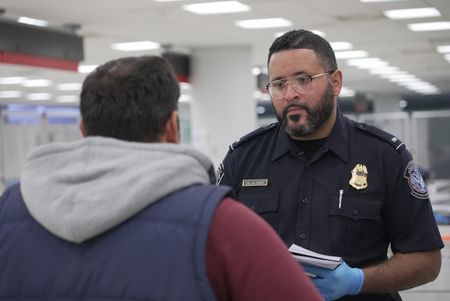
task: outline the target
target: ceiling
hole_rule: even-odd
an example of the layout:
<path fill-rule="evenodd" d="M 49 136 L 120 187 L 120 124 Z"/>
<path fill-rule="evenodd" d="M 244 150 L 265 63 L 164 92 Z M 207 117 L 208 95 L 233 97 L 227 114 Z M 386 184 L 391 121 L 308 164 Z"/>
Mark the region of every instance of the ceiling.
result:
<path fill-rule="evenodd" d="M 193 0 L 170 2 L 159 2 L 148 0 L 0 0 L 0 7 L 6 11 L 0 18 L 11 19 L 20 16 L 24 16 L 47 20 L 52 27 L 61 27 L 66 24 L 76 23 L 82 26 L 75 32 L 84 38 L 84 61 L 80 64 L 100 64 L 116 57 L 145 54 L 141 52 L 121 52 L 110 48 L 111 43 L 148 40 L 170 45 L 188 52 L 200 47 L 211 47 L 249 45 L 253 50 L 253 66 L 262 66 L 266 64 L 267 51 L 274 38 L 276 33 L 296 28 L 319 30 L 325 33 L 325 38 L 331 42 L 347 41 L 353 44 L 355 50 L 366 50 L 370 57 L 376 57 L 437 87 L 440 94 L 450 94 L 450 62 L 445 59 L 443 54 L 437 52 L 436 47 L 442 45 L 450 45 L 450 30 L 415 32 L 409 30 L 406 24 L 437 21 L 450 21 L 450 0 L 403 0 L 392 2 L 363 3 L 357 0 L 239 0 L 251 7 L 251 11 L 232 14 L 210 15 L 198 15 L 182 10 L 181 5 L 209 1 Z M 35 92 L 51 93 L 54 100 L 59 95 L 76 94 L 80 91 L 69 92 L 56 90 L 57 85 L 61 83 L 81 82 L 86 74 L 14 65 L 0 64 L 0 77 L 22 76 L 32 79 L 50 79 L 53 83 L 50 87 L 40 88 L 26 88 L 19 85 L 0 85 L 0 91 L 13 90 L 21 90 L 25 94 Z M 338 60 L 338 65 L 344 73 L 344 85 L 356 91 L 378 95 L 400 96 L 416 93 L 356 67 L 349 66 L 345 60 Z M 388 19 L 383 14 L 384 10 L 420 7 L 434 7 L 440 11 L 441 17 L 399 20 Z M 275 18 L 281 17 L 289 20 L 294 24 L 290 27 L 270 29 L 247 30 L 235 26 L 234 21 L 246 19 Z M 0 103 L 26 102 L 25 97 L 12 99 L 0 99 Z M 145 52 L 147 54 L 160 54 L 160 50 Z"/>

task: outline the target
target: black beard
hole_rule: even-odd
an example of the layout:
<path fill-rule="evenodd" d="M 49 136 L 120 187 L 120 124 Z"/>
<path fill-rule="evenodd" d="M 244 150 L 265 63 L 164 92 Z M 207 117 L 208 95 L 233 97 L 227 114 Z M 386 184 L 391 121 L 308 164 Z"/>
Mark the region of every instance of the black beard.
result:
<path fill-rule="evenodd" d="M 276 112 L 275 108 L 273 108 L 278 121 L 284 128 L 288 135 L 299 138 L 313 133 L 323 125 L 331 115 L 334 108 L 334 100 L 332 86 L 328 85 L 327 89 L 321 99 L 316 108 L 312 108 L 305 104 L 294 103 L 287 106 L 283 111 L 281 116 Z M 305 124 L 294 126 L 289 126 L 289 119 L 293 122 L 298 122 L 302 117 L 300 114 L 296 115 L 291 115 L 288 119 L 287 115 L 289 108 L 302 108 L 306 112 L 305 116 L 306 120 Z"/>

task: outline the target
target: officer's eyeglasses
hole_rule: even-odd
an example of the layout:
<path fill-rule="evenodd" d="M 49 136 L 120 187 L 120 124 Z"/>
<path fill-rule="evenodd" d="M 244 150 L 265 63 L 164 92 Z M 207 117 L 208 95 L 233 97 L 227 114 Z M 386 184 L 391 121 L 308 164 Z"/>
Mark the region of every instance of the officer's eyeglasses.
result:
<path fill-rule="evenodd" d="M 276 99 L 281 98 L 285 95 L 287 88 L 288 84 L 290 83 L 292 87 L 296 92 L 301 94 L 307 92 L 311 89 L 312 79 L 317 78 L 327 75 L 331 75 L 336 71 L 330 71 L 328 72 L 322 73 L 315 75 L 304 75 L 304 74 L 282 79 L 277 80 L 273 81 L 266 86 L 267 91 L 268 91 L 272 98 Z"/>

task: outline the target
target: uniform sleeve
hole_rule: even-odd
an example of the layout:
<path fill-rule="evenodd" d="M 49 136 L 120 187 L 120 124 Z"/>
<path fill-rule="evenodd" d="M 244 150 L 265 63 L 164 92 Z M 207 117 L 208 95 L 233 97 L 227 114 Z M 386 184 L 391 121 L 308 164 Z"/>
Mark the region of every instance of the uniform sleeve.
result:
<path fill-rule="evenodd" d="M 230 186 L 233 190 L 235 193 L 234 172 L 233 166 L 232 164 L 231 151 L 228 151 L 228 152 L 224 159 L 220 164 L 218 169 L 217 172 L 216 179 L 217 177 L 217 184 Z"/>
<path fill-rule="evenodd" d="M 309 279 L 304 273 L 301 267 L 291 256 L 283 243 L 272 229 L 258 216 L 242 205 L 229 198 L 219 204 L 213 220 L 207 244 L 207 273 L 217 299 L 221 301 L 230 300 L 237 301 L 260 300 L 272 301 L 286 300 L 311 301 L 322 300 L 318 292 Z"/>
<path fill-rule="evenodd" d="M 385 169 L 390 173 L 385 175 L 388 185 L 388 200 L 385 213 L 387 223 L 386 228 L 388 232 L 393 252 L 400 252 L 404 253 L 424 251 L 442 248 L 443 244 L 433 213 L 426 185 L 421 175 L 418 167 L 414 162 L 410 153 L 406 149 L 401 152 L 401 159 L 395 158 L 387 159 Z"/>

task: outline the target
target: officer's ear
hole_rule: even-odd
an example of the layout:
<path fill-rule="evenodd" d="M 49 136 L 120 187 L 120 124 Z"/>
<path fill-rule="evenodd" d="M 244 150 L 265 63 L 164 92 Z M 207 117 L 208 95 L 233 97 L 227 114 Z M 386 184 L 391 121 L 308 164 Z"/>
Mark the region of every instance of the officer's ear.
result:
<path fill-rule="evenodd" d="M 166 123 L 165 127 L 164 132 L 160 137 L 160 142 L 175 143 L 180 143 L 180 137 L 179 120 L 179 116 L 178 111 L 172 111 L 172 112 Z"/>
<path fill-rule="evenodd" d="M 332 75 L 331 73 L 331 78 L 333 90 L 333 94 L 334 96 L 338 96 L 339 95 L 342 88 L 343 79 L 343 75 L 341 71 L 338 68 Z"/>

